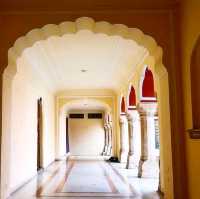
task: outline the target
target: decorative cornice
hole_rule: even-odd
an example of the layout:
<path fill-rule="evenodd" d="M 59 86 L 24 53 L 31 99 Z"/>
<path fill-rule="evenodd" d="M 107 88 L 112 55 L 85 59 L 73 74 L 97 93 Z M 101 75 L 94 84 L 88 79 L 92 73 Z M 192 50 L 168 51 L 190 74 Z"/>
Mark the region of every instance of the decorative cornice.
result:
<path fill-rule="evenodd" d="M 120 115 L 121 116 L 126 116 L 126 113 L 125 112 L 121 112 Z"/>
<path fill-rule="evenodd" d="M 173 5 L 171 8 L 153 9 L 123 9 L 125 10 L 119 9 L 114 10 L 112 9 L 93 10 L 84 9 L 80 10 L 64 10 L 66 11 L 58 10 L 54 10 L 50 11 L 44 10 L 19 10 L 0 10 L 0 15 L 33 15 L 37 14 L 42 15 L 42 14 L 47 15 L 45 14 L 51 15 L 55 15 L 74 14 L 78 14 L 76 13 L 83 14 L 87 13 L 96 14 L 106 13 L 110 14 L 111 12 L 114 14 L 120 14 L 124 13 L 128 14 L 137 13 L 145 13 L 154 14 L 152 13 L 159 14 L 167 14 L 173 12 L 175 7 Z"/>
<path fill-rule="evenodd" d="M 142 100 L 139 102 L 144 103 L 157 103 L 157 102 L 156 98 L 155 100 Z"/>
<path fill-rule="evenodd" d="M 133 111 L 138 109 L 135 107 L 128 107 L 128 111 Z"/>
<path fill-rule="evenodd" d="M 190 138 L 193 139 L 200 139 L 200 129 L 190 129 L 188 130 Z"/>

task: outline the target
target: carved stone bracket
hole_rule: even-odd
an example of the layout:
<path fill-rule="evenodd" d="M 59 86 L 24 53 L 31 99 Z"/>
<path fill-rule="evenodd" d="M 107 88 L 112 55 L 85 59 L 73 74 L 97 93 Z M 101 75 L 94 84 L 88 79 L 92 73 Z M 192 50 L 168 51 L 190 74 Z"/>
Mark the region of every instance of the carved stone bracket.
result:
<path fill-rule="evenodd" d="M 188 130 L 190 138 L 193 139 L 200 139 L 200 129 L 190 129 Z"/>

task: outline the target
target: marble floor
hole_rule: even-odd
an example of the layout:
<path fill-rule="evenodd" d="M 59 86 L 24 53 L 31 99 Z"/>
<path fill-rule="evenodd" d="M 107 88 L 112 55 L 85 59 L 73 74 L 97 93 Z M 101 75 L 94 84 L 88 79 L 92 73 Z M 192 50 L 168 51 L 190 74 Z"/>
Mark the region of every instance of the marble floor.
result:
<path fill-rule="evenodd" d="M 135 170 L 126 170 L 122 164 L 116 163 L 111 163 L 101 160 L 95 160 L 71 159 L 67 161 L 59 161 L 54 163 L 36 177 L 29 182 L 20 189 L 11 195 L 10 199 L 34 199 L 38 198 L 47 199 L 62 199 L 67 198 L 71 199 L 86 198 L 122 198 L 126 199 L 130 198 L 137 199 L 161 199 L 156 192 L 157 189 L 158 179 L 150 178 L 144 178 L 138 179 L 135 174 Z"/>

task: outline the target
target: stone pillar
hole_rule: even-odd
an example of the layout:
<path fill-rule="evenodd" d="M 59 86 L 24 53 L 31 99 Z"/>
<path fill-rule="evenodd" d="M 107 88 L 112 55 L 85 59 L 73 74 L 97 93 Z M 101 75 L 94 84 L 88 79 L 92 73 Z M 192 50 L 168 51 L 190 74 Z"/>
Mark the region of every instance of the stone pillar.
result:
<path fill-rule="evenodd" d="M 105 154 L 107 150 L 107 134 L 105 124 L 104 127 L 104 146 L 103 150 L 102 155 L 106 155 Z"/>
<path fill-rule="evenodd" d="M 104 126 L 105 135 L 105 139 L 104 146 L 103 155 L 107 155 L 108 147 L 108 138 L 109 140 L 108 135 L 108 127 L 106 123 Z"/>
<path fill-rule="evenodd" d="M 112 125 L 110 121 L 107 125 L 108 129 L 108 143 L 107 154 L 105 155 L 109 155 L 108 156 L 112 154 Z"/>
<path fill-rule="evenodd" d="M 159 178 L 158 191 L 160 193 L 162 193 L 161 188 L 161 179 L 160 166 L 160 158 L 159 161 Z"/>
<path fill-rule="evenodd" d="M 142 169 L 144 162 L 148 159 L 148 155 L 147 138 L 147 121 L 146 112 L 142 111 L 140 111 L 140 115 L 141 127 L 141 155 L 139 163 L 138 172 L 138 177 L 141 177 L 142 175 Z"/>
<path fill-rule="evenodd" d="M 128 132 L 126 128 L 127 119 L 125 115 L 121 115 L 120 118 L 120 122 L 119 120 L 120 126 L 120 161 L 121 163 L 125 163 L 127 162 L 128 152 Z"/>
<path fill-rule="evenodd" d="M 132 168 L 134 167 L 133 163 L 134 153 L 134 148 L 133 137 L 134 125 L 133 127 L 134 123 L 134 116 L 132 114 L 128 113 L 127 115 L 128 123 L 128 130 L 129 150 L 128 154 L 126 167 L 127 169 Z"/>
<path fill-rule="evenodd" d="M 148 173 L 149 171 L 149 175 L 155 175 L 151 173 L 156 173 L 158 165 L 155 165 L 158 163 L 156 150 L 155 149 L 155 127 L 154 116 L 156 112 L 157 107 L 157 103 L 155 102 L 148 102 L 140 104 L 139 113 L 140 111 L 141 131 L 141 155 L 139 163 L 138 172 L 138 177 L 142 177 L 142 176 L 144 172 L 144 164 L 147 172 Z"/>
<path fill-rule="evenodd" d="M 11 152 L 12 147 L 11 143 L 12 137 L 12 125 L 11 127 L 12 121 L 12 106 L 13 94 L 13 90 L 12 86 L 14 77 L 16 73 L 16 69 L 10 65 L 5 69 L 2 79 L 3 77 L 2 100 L 2 136 L 1 141 L 2 139 L 1 150 L 1 157 L 3 161 L 1 163 L 1 177 L 0 182 L 1 180 L 0 187 L 0 198 L 5 199 L 3 198 L 8 198 L 11 192 L 10 185 L 10 179 L 11 159 Z"/>
<path fill-rule="evenodd" d="M 128 126 L 129 144 L 129 151 L 128 155 L 126 168 L 128 169 L 133 168 L 137 168 L 138 166 L 140 154 L 140 149 L 137 148 L 140 148 L 140 137 L 139 132 L 140 134 L 137 124 L 139 123 L 138 120 L 138 112 L 135 108 L 135 110 L 131 110 L 128 114 L 127 112 Z"/>

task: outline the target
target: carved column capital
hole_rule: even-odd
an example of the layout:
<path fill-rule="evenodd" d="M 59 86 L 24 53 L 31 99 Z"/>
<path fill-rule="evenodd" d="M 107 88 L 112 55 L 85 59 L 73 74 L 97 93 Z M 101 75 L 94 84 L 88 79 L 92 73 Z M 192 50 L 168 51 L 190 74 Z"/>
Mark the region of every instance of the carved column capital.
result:
<path fill-rule="evenodd" d="M 127 112 L 126 116 L 129 123 L 133 123 L 137 120 L 138 116 L 138 111 L 136 110 L 128 112 Z"/>
<path fill-rule="evenodd" d="M 127 122 L 127 118 L 126 115 L 121 115 L 119 119 L 119 121 L 120 125 L 125 124 Z"/>
<path fill-rule="evenodd" d="M 157 102 L 140 102 L 142 103 L 138 104 L 138 110 L 141 117 L 144 116 L 155 116 L 157 113 Z"/>
<path fill-rule="evenodd" d="M 107 130 L 109 127 L 107 123 L 105 123 L 104 126 L 105 129 Z"/>
<path fill-rule="evenodd" d="M 112 122 L 110 122 L 107 124 L 109 128 L 112 128 Z"/>

